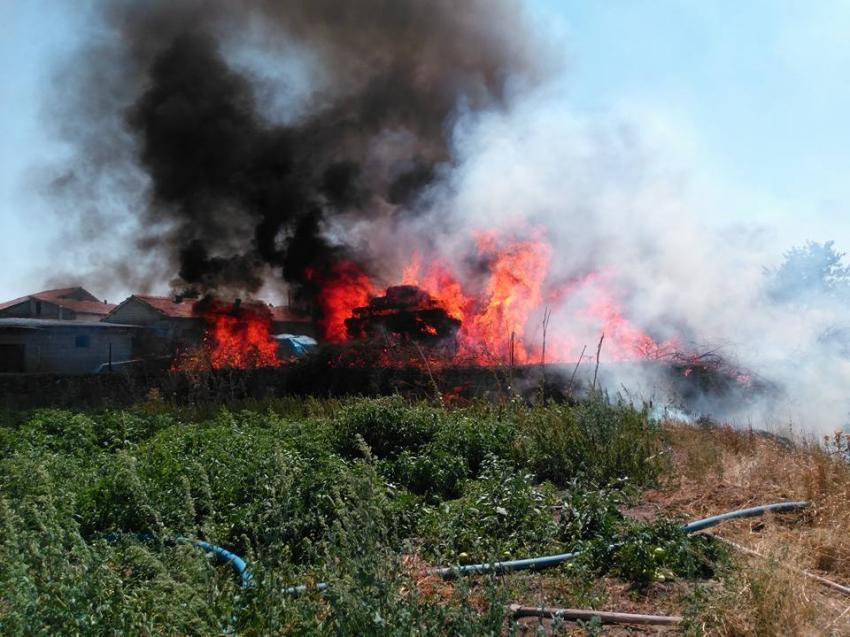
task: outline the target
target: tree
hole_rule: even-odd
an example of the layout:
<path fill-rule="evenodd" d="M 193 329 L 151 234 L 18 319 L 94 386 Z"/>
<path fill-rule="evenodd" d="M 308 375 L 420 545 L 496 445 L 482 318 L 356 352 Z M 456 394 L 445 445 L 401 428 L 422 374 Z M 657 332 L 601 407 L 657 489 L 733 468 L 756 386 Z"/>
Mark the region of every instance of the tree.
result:
<path fill-rule="evenodd" d="M 833 299 L 837 300 L 850 299 L 850 266 L 844 265 L 843 260 L 845 254 L 835 251 L 833 240 L 821 243 L 809 241 L 805 245 L 793 248 L 784 254 L 784 262 L 776 269 L 764 269 L 767 276 L 767 295 L 775 301 L 807 304 L 818 300 Z"/>

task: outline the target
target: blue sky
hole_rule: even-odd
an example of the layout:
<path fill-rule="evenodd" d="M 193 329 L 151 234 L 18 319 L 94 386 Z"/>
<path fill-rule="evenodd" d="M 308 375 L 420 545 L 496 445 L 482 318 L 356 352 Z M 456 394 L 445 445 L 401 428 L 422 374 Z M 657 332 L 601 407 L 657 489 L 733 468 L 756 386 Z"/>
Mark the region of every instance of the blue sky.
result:
<path fill-rule="evenodd" d="M 850 179 L 850 127 L 847 122 L 850 105 L 850 3 L 824 0 L 812 4 L 782 0 L 712 1 L 654 0 L 532 0 L 535 17 L 556 35 L 557 52 L 566 62 L 564 107 L 591 117 L 618 117 L 655 130 L 653 152 L 668 153 L 717 206 L 717 222 L 761 225 L 773 228 L 779 254 L 796 241 L 835 239 L 839 248 L 850 251 Z M 61 155 L 63 147 L 49 136 L 41 116 L 43 88 L 52 80 L 53 64 L 71 51 L 84 31 L 86 4 L 52 0 L 4 0 L 4 25 L 0 34 L 0 224 L 0 301 L 42 288 L 51 261 L 66 269 L 75 266 L 55 243 L 58 234 L 57 223 L 36 186 L 39 167 Z"/>

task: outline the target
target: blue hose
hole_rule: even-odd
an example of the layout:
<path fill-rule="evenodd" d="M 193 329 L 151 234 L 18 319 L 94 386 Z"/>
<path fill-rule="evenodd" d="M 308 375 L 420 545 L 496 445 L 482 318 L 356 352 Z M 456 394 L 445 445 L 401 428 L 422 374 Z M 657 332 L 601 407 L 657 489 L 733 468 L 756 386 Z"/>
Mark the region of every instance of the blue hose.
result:
<path fill-rule="evenodd" d="M 240 578 L 241 585 L 242 589 L 250 588 L 253 577 L 249 570 L 246 562 L 239 556 L 219 546 L 198 540 L 192 540 L 187 538 L 179 537 L 176 539 L 176 543 L 189 544 L 214 555 L 223 561 L 229 563 Z"/>
<path fill-rule="evenodd" d="M 448 578 L 475 574 L 500 573 L 517 570 L 547 568 L 573 559 L 579 555 L 580 551 L 576 552 L 501 562 L 485 563 L 464 566 L 436 568 L 429 572 L 444 578 Z M 806 501 L 795 501 L 769 504 L 730 512 L 691 522 L 683 527 L 684 531 L 690 534 L 732 519 L 760 516 L 768 512 L 784 512 L 806 508 L 810 503 Z"/>
<path fill-rule="evenodd" d="M 577 557 L 581 551 L 577 551 L 569 553 L 558 554 L 534 558 L 528 558 L 513 560 L 460 566 L 438 567 L 427 572 L 445 578 L 460 576 L 483 574 L 491 572 L 502 573 L 513 571 L 529 569 L 540 569 L 554 566 Z"/>
<path fill-rule="evenodd" d="M 239 556 L 219 546 L 202 541 L 183 537 L 178 537 L 173 540 L 167 540 L 166 543 L 171 542 L 179 544 L 187 544 L 203 550 L 214 555 L 222 561 L 230 564 L 240 579 L 242 589 L 250 588 L 253 577 L 249 570 L 246 561 Z M 155 535 L 148 533 L 138 533 L 133 536 L 138 540 L 145 542 L 150 542 L 156 539 Z M 115 542 L 119 540 L 123 534 L 119 533 L 109 533 L 102 537 L 109 542 Z"/>
<path fill-rule="evenodd" d="M 437 575 L 445 579 L 461 576 L 508 572 L 529 569 L 541 569 L 551 567 L 576 558 L 581 551 L 565 553 L 532 558 L 459 566 L 439 567 L 429 570 L 429 574 Z M 682 528 L 687 533 L 694 533 L 732 519 L 755 517 L 770 512 L 786 512 L 807 508 L 810 504 L 807 500 L 775 503 L 733 511 L 691 522 Z M 246 562 L 239 556 L 219 546 L 202 541 L 181 537 L 177 537 L 176 542 L 191 545 L 213 554 L 221 560 L 230 564 L 239 577 L 243 589 L 250 587 L 253 579 Z M 284 589 L 285 594 L 302 594 L 309 591 L 324 592 L 330 585 L 322 582 L 313 586 L 299 585 Z M 148 534 L 139 534 L 139 538 L 145 540 L 154 539 Z M 106 539 L 113 541 L 118 537 L 111 533 Z"/>
<path fill-rule="evenodd" d="M 684 530 L 688 533 L 693 533 L 716 525 L 722 522 L 732 519 L 753 517 L 762 515 L 768 512 L 785 512 L 802 509 L 808 507 L 810 503 L 806 501 L 783 502 L 748 508 L 730 512 L 695 521 L 685 525 Z"/>
<path fill-rule="evenodd" d="M 429 574 L 437 575 L 445 579 L 461 576 L 495 573 L 499 574 L 512 571 L 548 568 L 576 558 L 581 551 L 507 561 L 448 567 L 439 567 L 429 570 Z M 760 516 L 769 512 L 785 512 L 799 510 L 808 507 L 810 503 L 805 501 L 775 503 L 733 511 L 692 522 L 684 526 L 683 530 L 690 534 L 732 519 Z M 325 591 L 328 587 L 328 583 L 319 583 L 309 588 L 303 585 L 284 589 L 285 594 L 299 594 L 309 591 Z"/>

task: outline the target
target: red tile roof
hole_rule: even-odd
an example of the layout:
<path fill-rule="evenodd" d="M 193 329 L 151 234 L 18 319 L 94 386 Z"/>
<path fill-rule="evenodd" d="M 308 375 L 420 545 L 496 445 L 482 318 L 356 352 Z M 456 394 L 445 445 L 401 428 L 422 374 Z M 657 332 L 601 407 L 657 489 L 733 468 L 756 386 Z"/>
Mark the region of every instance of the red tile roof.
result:
<path fill-rule="evenodd" d="M 103 303 L 90 293 L 81 287 L 75 287 L 43 291 L 17 298 L 0 304 L 0 310 L 6 309 L 33 299 L 38 301 L 47 302 L 78 313 L 95 314 L 104 316 L 117 306 L 113 304 Z M 69 298 L 73 295 L 83 297 L 83 299 Z"/>
<path fill-rule="evenodd" d="M 125 303 L 131 299 L 135 299 L 149 306 L 160 313 L 170 318 L 196 318 L 197 316 L 194 312 L 195 299 L 185 299 L 178 302 L 172 297 L 151 296 L 143 295 L 132 295 Z M 273 321 L 285 322 L 310 322 L 311 318 L 296 313 L 285 307 L 270 307 Z M 260 300 L 252 303 L 261 304 Z"/>
<path fill-rule="evenodd" d="M 167 297 L 140 295 L 133 295 L 127 300 L 135 299 L 147 305 L 162 314 L 171 318 L 195 318 L 196 316 L 193 311 L 195 299 L 188 299 L 178 302 L 172 297 Z"/>

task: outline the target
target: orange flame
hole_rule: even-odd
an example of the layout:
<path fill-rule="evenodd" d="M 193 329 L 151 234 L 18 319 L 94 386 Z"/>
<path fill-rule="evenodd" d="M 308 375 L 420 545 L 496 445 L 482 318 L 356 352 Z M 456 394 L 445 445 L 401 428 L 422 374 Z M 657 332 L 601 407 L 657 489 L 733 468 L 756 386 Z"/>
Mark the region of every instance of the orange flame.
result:
<path fill-rule="evenodd" d="M 210 362 L 213 369 L 228 368 L 251 368 L 280 366 L 281 362 L 278 356 L 278 344 L 271 336 L 271 318 L 249 309 L 236 315 L 225 312 L 210 313 L 204 317 L 211 324 L 208 333 L 208 342 L 210 346 Z"/>
<path fill-rule="evenodd" d="M 203 342 L 200 346 L 181 353 L 172 366 L 172 371 L 207 371 L 211 369 L 235 368 L 242 369 L 280 366 L 282 362 L 278 356 L 278 344 L 271 335 L 272 323 L 271 313 L 265 305 L 258 303 L 252 303 L 236 306 L 219 302 L 214 302 L 205 308 L 201 316 L 207 324 Z"/>
<path fill-rule="evenodd" d="M 378 291 L 369 278 L 355 262 L 347 260 L 336 262 L 329 276 L 324 276 L 311 269 L 306 272 L 307 278 L 318 284 L 320 289 L 318 300 L 322 313 L 318 324 L 326 340 L 339 343 L 348 339 L 344 319 L 351 317 L 355 308 L 365 306 Z"/>
<path fill-rule="evenodd" d="M 605 334 L 606 351 L 609 359 L 618 361 L 639 359 L 656 356 L 672 343 L 657 344 L 654 339 L 627 319 L 606 273 L 596 272 L 558 285 L 548 280 L 552 251 L 551 245 L 542 238 L 508 239 L 490 231 L 473 234 L 482 272 L 464 277 L 468 284 L 463 284 L 446 263 L 430 257 L 425 268 L 421 254 L 415 251 L 401 274 L 404 285 L 416 285 L 436 300 L 450 316 L 462 321 L 457 337 L 457 361 L 482 365 L 506 362 L 510 359 L 519 364 L 537 363 L 542 359 L 542 318 L 545 310 L 563 308 L 569 300 L 573 304 L 567 317 L 559 316 L 561 332 L 547 333 L 546 362 L 564 362 L 577 360 L 581 342 L 573 336 L 563 334 L 563 320 L 581 325 L 587 330 Z M 379 288 L 353 262 L 343 261 L 336 265 L 332 276 L 322 285 L 319 299 L 325 316 L 321 325 L 326 339 L 339 342 L 348 340 L 344 322 L 355 308 L 367 305 L 369 299 L 380 293 Z"/>

